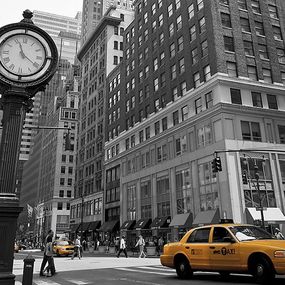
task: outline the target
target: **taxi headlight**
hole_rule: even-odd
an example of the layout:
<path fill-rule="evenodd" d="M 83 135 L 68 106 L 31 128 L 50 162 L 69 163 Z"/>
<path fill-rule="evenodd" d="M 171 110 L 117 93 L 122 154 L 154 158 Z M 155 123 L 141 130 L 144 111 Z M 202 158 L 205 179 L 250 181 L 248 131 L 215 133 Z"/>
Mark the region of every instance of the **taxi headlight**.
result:
<path fill-rule="evenodd" d="M 279 258 L 285 258 L 285 251 L 279 250 L 280 251 L 275 251 L 274 253 L 274 257 Z"/>

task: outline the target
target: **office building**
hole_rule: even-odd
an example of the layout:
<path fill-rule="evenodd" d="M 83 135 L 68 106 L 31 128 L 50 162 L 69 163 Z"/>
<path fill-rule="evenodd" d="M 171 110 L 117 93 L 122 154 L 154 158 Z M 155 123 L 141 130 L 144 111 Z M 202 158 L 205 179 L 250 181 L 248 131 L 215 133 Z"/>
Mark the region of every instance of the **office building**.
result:
<path fill-rule="evenodd" d="M 120 71 L 120 88 L 115 87 L 114 77 L 108 78 L 108 89 L 106 101 L 105 163 L 106 183 L 116 192 L 117 211 L 121 226 L 128 234 L 127 240 L 133 240 L 140 232 L 150 241 L 155 236 L 163 236 L 165 241 L 178 238 L 191 226 L 216 222 L 221 218 L 229 218 L 237 222 L 262 223 L 261 212 L 263 208 L 265 226 L 271 228 L 284 223 L 285 203 L 285 116 L 285 51 L 284 46 L 285 28 L 284 23 L 285 2 L 278 0 L 261 1 L 233 0 L 167 0 L 137 0 L 135 4 L 135 19 L 124 33 L 124 56 Z M 221 158 L 222 170 L 217 172 L 212 163 L 215 156 Z M 112 204 L 104 200 L 105 208 Z"/>
<path fill-rule="evenodd" d="M 81 48 L 78 54 L 78 58 L 81 63 L 81 95 L 79 115 L 79 122 L 77 158 L 75 192 L 74 199 L 71 204 L 71 214 L 70 221 L 72 225 L 72 233 L 83 231 L 86 238 L 93 239 L 98 238 L 97 230 L 103 220 L 104 214 L 102 210 L 103 194 L 104 168 L 104 128 L 105 114 L 106 78 L 119 63 L 122 59 L 123 55 L 123 39 L 124 31 L 133 19 L 133 12 L 128 10 L 110 7 L 89 38 Z M 107 216 L 107 220 L 111 220 L 112 216 Z M 114 216 L 118 213 L 111 213 Z"/>

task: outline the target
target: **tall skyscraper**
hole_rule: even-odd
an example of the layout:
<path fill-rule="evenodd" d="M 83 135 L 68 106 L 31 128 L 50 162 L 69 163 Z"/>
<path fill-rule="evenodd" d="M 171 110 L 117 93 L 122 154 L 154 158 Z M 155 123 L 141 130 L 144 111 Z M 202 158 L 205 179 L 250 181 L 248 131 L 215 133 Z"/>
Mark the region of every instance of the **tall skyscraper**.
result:
<path fill-rule="evenodd" d="M 133 9 L 133 0 L 121 0 L 117 1 L 113 0 L 93 0 L 95 1 L 87 0 L 83 0 L 82 17 L 82 44 L 84 44 L 88 38 L 93 32 L 104 15 L 110 7 L 117 7 L 126 10 L 132 11 Z"/>
<path fill-rule="evenodd" d="M 154 236 L 163 236 L 165 240 L 178 238 L 189 226 L 218 222 L 219 218 L 231 218 L 236 222 L 261 223 L 260 208 L 267 208 L 265 224 L 284 222 L 285 204 L 285 118 L 285 51 L 284 47 L 285 29 L 285 3 L 281 0 L 260 1 L 234 0 L 168 0 L 137 0 L 135 4 L 135 19 L 125 31 L 123 63 L 120 72 L 120 89 L 116 84 L 116 79 L 112 75 L 107 79 L 105 165 L 107 193 L 119 189 L 120 200 L 116 202 L 119 207 L 120 224 L 137 222 L 133 230 L 127 231 L 131 239 L 141 231 L 148 241 Z M 221 157 L 222 171 L 216 172 L 211 163 L 215 156 Z M 243 184 L 242 176 L 245 172 L 248 177 Z M 108 207 L 106 199 L 103 204 Z"/>
<path fill-rule="evenodd" d="M 131 11 L 114 7 L 110 7 L 98 25 L 84 44 L 78 54 L 78 58 L 81 63 L 81 95 L 79 117 L 80 122 L 78 136 L 77 163 L 76 172 L 75 197 L 71 204 L 71 215 L 70 219 L 73 224 L 73 234 L 76 230 L 81 231 L 82 222 L 84 223 L 82 229 L 89 238 L 94 238 L 96 228 L 92 228 L 90 232 L 85 232 L 87 225 L 91 222 L 102 221 L 104 213 L 102 211 L 104 168 L 104 130 L 105 114 L 104 110 L 106 91 L 106 78 L 119 63 L 122 59 L 123 55 L 123 36 L 125 30 L 134 18 L 134 13 Z M 113 216 L 109 216 L 109 220 L 117 219 L 118 212 L 113 212 Z"/>

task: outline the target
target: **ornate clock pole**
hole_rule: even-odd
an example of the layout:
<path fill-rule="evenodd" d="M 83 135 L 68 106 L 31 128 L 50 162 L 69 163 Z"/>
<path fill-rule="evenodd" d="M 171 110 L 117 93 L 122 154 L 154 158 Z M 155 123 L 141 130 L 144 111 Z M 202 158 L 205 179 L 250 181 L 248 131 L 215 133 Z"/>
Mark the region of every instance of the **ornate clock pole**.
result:
<path fill-rule="evenodd" d="M 2 122 L 3 128 L 0 147 L 0 285 L 11 285 L 15 283 L 15 277 L 12 272 L 13 270 L 14 246 L 17 221 L 18 216 L 22 209 L 19 205 L 19 199 L 15 192 L 16 176 L 17 165 L 19 158 L 19 154 L 22 132 L 26 111 L 30 109 L 32 97 L 39 91 L 43 90 L 54 74 L 56 70 L 58 61 L 58 55 L 56 46 L 51 38 L 45 31 L 34 25 L 31 19 L 33 15 L 31 11 L 27 10 L 23 14 L 24 18 L 21 22 L 7 25 L 0 29 L 0 94 L 2 94 L 1 100 L 3 111 L 3 117 Z"/>

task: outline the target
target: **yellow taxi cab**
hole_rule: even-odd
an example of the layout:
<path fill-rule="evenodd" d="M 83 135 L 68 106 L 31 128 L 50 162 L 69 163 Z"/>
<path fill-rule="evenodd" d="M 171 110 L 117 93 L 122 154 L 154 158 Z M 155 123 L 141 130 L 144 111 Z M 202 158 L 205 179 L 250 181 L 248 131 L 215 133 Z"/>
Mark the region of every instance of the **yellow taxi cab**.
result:
<path fill-rule="evenodd" d="M 267 284 L 275 278 L 275 274 L 285 274 L 285 240 L 279 240 L 261 228 L 253 225 L 228 223 L 226 224 L 221 223 L 194 228 L 188 231 L 179 242 L 169 243 L 164 246 L 162 255 L 160 257 L 161 264 L 168 267 L 176 269 L 178 277 L 184 279 L 192 277 L 194 271 L 211 271 L 218 272 L 225 277 L 232 273 L 248 273 L 254 276 L 255 280 L 259 283 Z"/>
<path fill-rule="evenodd" d="M 53 252 L 59 256 L 67 256 L 73 254 L 74 250 L 74 243 L 72 241 L 68 240 L 55 240 L 53 243 Z"/>

